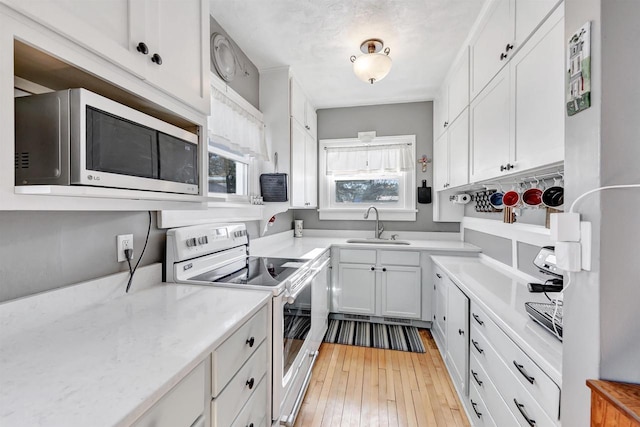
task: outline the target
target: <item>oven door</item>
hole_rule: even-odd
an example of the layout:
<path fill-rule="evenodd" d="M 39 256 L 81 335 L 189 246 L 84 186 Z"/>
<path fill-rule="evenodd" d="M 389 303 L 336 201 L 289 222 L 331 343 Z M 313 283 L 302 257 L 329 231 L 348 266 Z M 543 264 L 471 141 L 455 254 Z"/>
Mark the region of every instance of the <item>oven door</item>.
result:
<path fill-rule="evenodd" d="M 309 277 L 290 294 L 286 291 L 275 299 L 274 307 L 273 386 L 273 410 L 274 420 L 295 420 L 304 392 L 309 381 L 313 359 L 310 347 L 312 320 L 312 289 L 313 277 Z M 290 425 L 287 423 L 281 422 L 281 424 Z"/>

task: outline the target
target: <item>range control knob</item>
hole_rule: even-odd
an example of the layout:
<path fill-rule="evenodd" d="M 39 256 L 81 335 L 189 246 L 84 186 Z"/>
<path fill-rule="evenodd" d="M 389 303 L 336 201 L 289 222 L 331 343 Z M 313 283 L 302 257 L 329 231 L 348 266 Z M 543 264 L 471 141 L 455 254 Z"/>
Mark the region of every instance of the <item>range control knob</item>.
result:
<path fill-rule="evenodd" d="M 194 237 L 195 238 L 190 238 L 186 240 L 186 243 L 187 247 L 193 247 L 197 245 L 196 238 Z"/>
<path fill-rule="evenodd" d="M 198 237 L 197 242 L 198 240 L 198 244 L 203 245 L 208 243 L 208 237 L 206 236 L 200 236 L 202 237 Z"/>

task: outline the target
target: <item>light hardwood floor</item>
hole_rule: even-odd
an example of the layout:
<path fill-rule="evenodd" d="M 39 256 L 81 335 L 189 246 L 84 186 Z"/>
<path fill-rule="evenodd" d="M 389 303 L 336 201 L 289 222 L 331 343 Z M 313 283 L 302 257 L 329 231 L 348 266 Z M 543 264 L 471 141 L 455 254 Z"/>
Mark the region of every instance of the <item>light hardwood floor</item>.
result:
<path fill-rule="evenodd" d="M 314 369 L 311 382 L 296 422 L 295 427 L 343 426 L 447 426 L 470 426 L 434 341 L 428 330 L 419 330 L 427 351 L 423 354 L 323 343 Z"/>

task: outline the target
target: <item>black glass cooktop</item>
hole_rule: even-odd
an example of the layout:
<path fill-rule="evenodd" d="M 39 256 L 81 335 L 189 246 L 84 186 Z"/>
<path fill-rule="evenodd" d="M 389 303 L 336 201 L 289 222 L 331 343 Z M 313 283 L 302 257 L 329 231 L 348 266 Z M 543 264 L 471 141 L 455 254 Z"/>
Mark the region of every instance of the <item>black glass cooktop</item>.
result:
<path fill-rule="evenodd" d="M 212 271 L 204 273 L 191 279 L 194 280 L 223 283 L 246 284 L 269 287 L 276 286 L 288 278 L 307 262 L 307 260 L 284 258 L 256 257 L 248 257 L 246 260 L 240 261 Z"/>

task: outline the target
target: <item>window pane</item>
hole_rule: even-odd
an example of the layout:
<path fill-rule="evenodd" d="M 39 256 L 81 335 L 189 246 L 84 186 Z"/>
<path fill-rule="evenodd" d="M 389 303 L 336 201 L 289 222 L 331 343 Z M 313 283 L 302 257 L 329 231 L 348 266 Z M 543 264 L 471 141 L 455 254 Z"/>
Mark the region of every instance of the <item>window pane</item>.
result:
<path fill-rule="evenodd" d="M 335 203 L 361 203 L 365 204 L 378 203 L 398 203 L 400 196 L 400 186 L 399 179 L 395 178 L 391 179 L 345 180 L 335 180 Z"/>
<path fill-rule="evenodd" d="M 247 195 L 247 183 L 248 165 L 234 160 L 229 159 L 215 153 L 209 152 L 209 165 L 208 186 L 209 193 L 215 193 Z"/>

